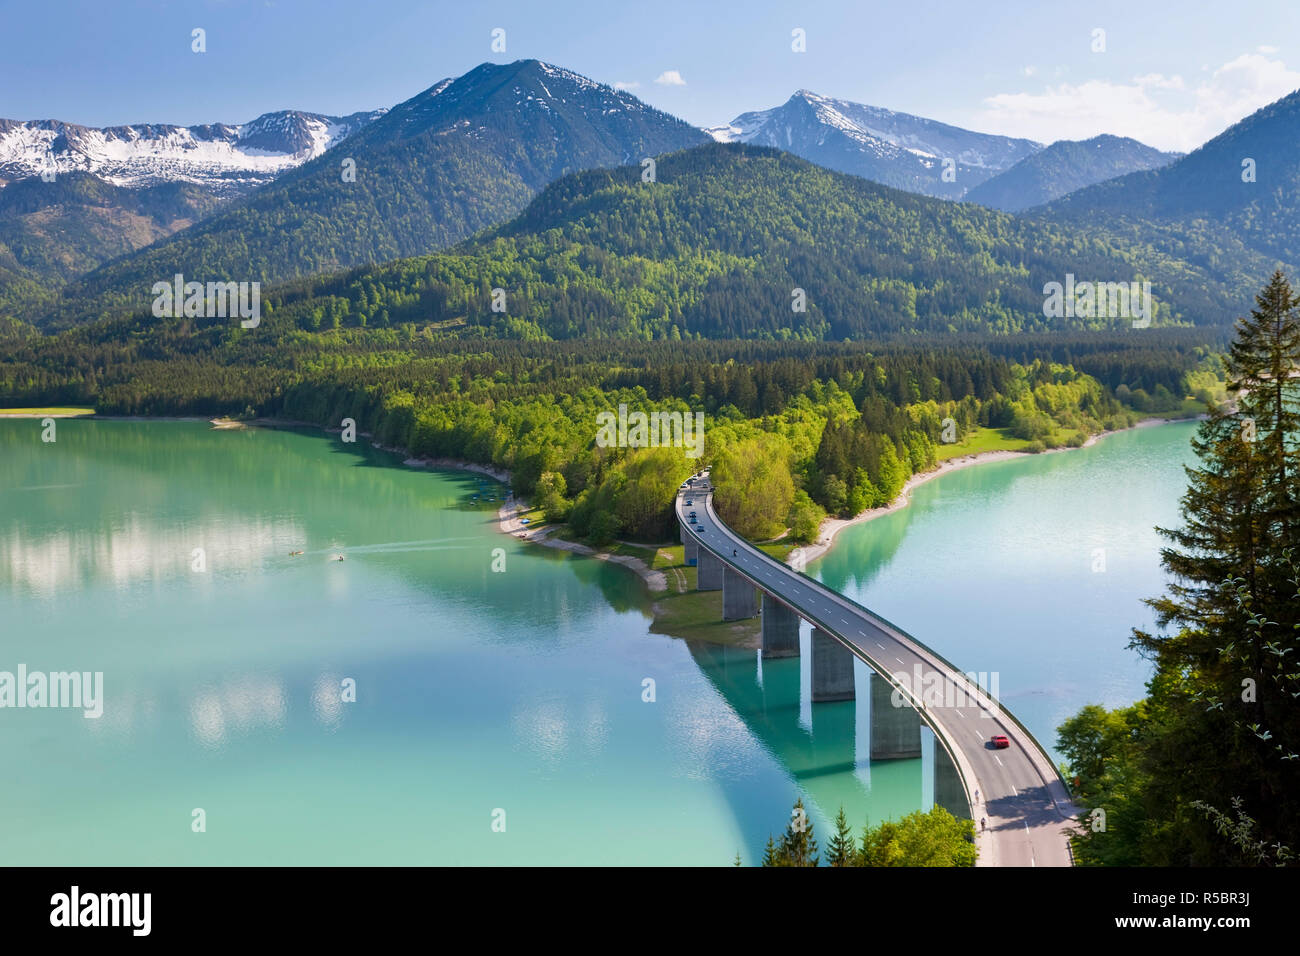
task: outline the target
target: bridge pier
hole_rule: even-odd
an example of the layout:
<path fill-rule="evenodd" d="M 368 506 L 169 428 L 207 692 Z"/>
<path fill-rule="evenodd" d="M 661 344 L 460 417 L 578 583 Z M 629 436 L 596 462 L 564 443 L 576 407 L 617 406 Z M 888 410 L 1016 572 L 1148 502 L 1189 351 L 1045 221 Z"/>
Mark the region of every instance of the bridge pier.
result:
<path fill-rule="evenodd" d="M 843 644 L 821 629 L 814 627 L 812 634 L 812 702 L 853 700 L 856 696 L 854 672 L 854 656 Z"/>
<path fill-rule="evenodd" d="M 870 760 L 881 760 L 919 758 L 921 754 L 920 716 L 918 712 L 907 703 L 895 708 L 892 701 L 893 686 L 885 678 L 873 673 L 871 677 L 871 745 Z"/>
<path fill-rule="evenodd" d="M 723 580 L 723 621 L 746 619 L 754 617 L 758 612 L 757 595 L 755 587 L 746 577 L 724 565 Z"/>
<path fill-rule="evenodd" d="M 723 574 L 724 566 L 721 560 L 705 548 L 700 548 L 698 552 L 697 579 L 697 590 L 718 590 L 723 588 Z"/>
<path fill-rule="evenodd" d="M 934 804 L 947 810 L 958 819 L 973 819 L 972 812 L 954 762 L 942 742 L 937 739 L 934 742 L 934 758 L 933 762 L 934 778 Z"/>
<path fill-rule="evenodd" d="M 687 565 L 695 564 L 698 559 L 698 544 L 695 538 L 688 530 L 685 524 L 679 521 L 679 536 L 684 549 L 684 560 Z"/>
<path fill-rule="evenodd" d="M 766 592 L 762 592 L 762 659 L 769 659 L 799 656 L 800 650 L 799 637 L 799 615 Z"/>

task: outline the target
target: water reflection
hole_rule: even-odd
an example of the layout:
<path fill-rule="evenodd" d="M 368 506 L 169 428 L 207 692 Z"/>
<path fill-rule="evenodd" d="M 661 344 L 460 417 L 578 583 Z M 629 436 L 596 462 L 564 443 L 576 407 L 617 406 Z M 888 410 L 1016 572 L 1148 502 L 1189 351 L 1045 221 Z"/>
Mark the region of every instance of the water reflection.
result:
<path fill-rule="evenodd" d="M 836 537 L 834 549 L 836 560 L 832 562 L 824 559 L 815 564 L 816 571 L 809 571 L 830 587 L 843 593 L 865 589 L 896 554 L 903 542 L 914 513 L 910 506 L 891 516 L 892 520 L 875 519 L 859 533 L 842 532 Z"/>
<path fill-rule="evenodd" d="M 246 735 L 262 730 L 279 728 L 283 723 L 287 710 L 286 695 L 282 684 L 278 679 L 262 675 L 250 675 L 205 688 L 196 693 L 190 704 L 189 711 L 192 732 L 207 747 L 221 747 L 231 735 Z"/>
<path fill-rule="evenodd" d="M 809 643 L 805 635 L 803 656 L 762 661 L 758 650 L 698 642 L 687 642 L 691 657 L 768 753 L 789 771 L 799 793 L 819 811 L 823 829 L 842 806 L 855 830 L 867 817 L 876 821 L 928 808 L 922 759 L 869 761 L 870 723 L 865 665 L 858 665 L 858 700 L 810 703 L 804 669 Z M 753 819 L 743 793 L 734 793 L 732 803 L 751 842 L 764 843 L 768 834 L 782 830 L 784 819 Z M 736 790 L 744 784 L 724 775 L 723 786 Z"/>

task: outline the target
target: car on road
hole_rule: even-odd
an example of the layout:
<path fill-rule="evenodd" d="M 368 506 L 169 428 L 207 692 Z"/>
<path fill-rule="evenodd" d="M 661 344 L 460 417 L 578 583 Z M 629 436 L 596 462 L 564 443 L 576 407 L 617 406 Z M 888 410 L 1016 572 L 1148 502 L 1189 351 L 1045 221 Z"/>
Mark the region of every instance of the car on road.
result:
<path fill-rule="evenodd" d="M 693 500 L 685 500 L 685 505 L 689 507 L 693 505 Z"/>
<path fill-rule="evenodd" d="M 995 749 L 1006 749 L 1010 746 L 1008 737 L 1000 734 L 992 736 L 991 743 Z"/>

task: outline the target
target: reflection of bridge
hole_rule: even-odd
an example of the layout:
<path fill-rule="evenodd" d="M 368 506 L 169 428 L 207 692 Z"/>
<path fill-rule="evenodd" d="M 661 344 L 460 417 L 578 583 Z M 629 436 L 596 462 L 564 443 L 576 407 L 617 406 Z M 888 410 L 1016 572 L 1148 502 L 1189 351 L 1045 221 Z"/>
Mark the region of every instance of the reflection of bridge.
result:
<path fill-rule="evenodd" d="M 959 817 L 988 819 L 988 831 L 977 834 L 981 865 L 1070 865 L 1068 831 L 1078 812 L 1050 758 L 1028 731 L 998 703 L 930 649 L 851 600 L 784 565 L 748 543 L 717 519 L 707 479 L 697 480 L 697 486 L 678 494 L 677 509 L 687 561 L 696 560 L 699 590 L 722 590 L 724 620 L 735 620 L 758 615 L 761 593 L 763 657 L 798 656 L 800 620 L 812 624 L 812 702 L 855 699 L 854 656 L 873 668 L 871 683 L 871 759 L 919 758 L 921 719 L 935 732 L 934 801 Z M 1006 735 L 1011 746 L 995 751 L 989 742 L 994 733 Z"/>
<path fill-rule="evenodd" d="M 890 818 L 928 807 L 923 765 L 925 750 L 919 759 L 868 760 L 870 733 L 867 701 L 853 700 L 810 706 L 807 661 L 796 657 L 762 659 L 751 648 L 688 640 L 687 649 L 703 675 L 743 723 L 756 742 L 791 776 L 799 792 L 826 813 L 829 825 L 837 808 L 843 808 L 854 826 Z M 744 774 L 719 776 L 718 785 L 728 794 L 748 846 L 758 849 L 774 830 L 780 831 L 782 818 L 789 814 L 789 798 L 761 799 L 752 791 L 754 777 Z"/>

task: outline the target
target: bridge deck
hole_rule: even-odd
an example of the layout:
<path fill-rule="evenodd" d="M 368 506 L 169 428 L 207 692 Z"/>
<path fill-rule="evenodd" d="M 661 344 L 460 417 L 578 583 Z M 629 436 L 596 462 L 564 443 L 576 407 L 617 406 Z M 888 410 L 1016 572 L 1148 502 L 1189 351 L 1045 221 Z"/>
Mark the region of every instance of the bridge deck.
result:
<path fill-rule="evenodd" d="M 700 546 L 811 623 L 830 634 L 881 675 L 898 684 L 891 675 L 900 671 L 912 677 L 917 666 L 926 685 L 943 687 L 946 700 L 965 701 L 967 706 L 918 706 L 919 713 L 951 755 L 961 777 L 975 819 L 987 818 L 987 832 L 977 834 L 981 865 L 1024 866 L 1071 865 L 1067 834 L 1079 812 L 1047 755 L 1029 733 L 1012 720 L 998 702 L 982 694 L 935 653 L 853 601 L 768 556 L 724 525 L 713 508 L 712 490 L 706 486 L 679 493 L 677 500 L 678 517 Z M 988 742 L 994 734 L 1006 734 L 1011 747 L 995 751 Z M 697 511 L 699 527 L 689 524 L 689 511 Z M 692 507 L 685 507 L 686 494 L 691 495 Z M 904 687 L 905 696 L 922 704 Z"/>

